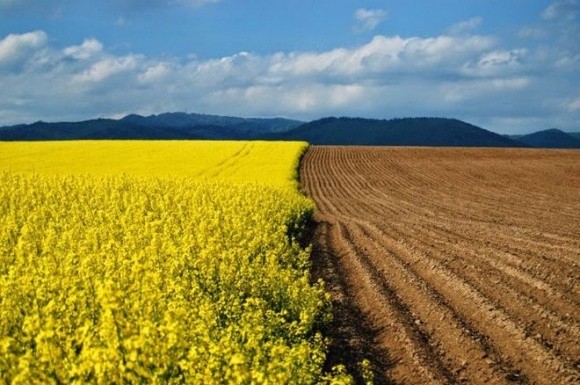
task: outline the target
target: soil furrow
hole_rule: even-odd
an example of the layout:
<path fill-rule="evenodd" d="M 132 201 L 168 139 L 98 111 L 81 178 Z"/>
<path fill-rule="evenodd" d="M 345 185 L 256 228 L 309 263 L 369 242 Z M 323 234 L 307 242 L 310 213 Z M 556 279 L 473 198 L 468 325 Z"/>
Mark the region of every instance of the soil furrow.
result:
<path fill-rule="evenodd" d="M 477 377 L 484 379 L 486 383 L 505 383 L 505 377 L 515 370 L 504 370 L 510 367 L 509 363 L 502 361 L 500 366 L 496 364 L 501 359 L 489 345 L 484 345 L 485 337 L 479 335 L 475 329 L 471 327 L 466 319 L 444 300 L 433 285 L 415 272 L 412 265 L 401 259 L 399 255 L 383 247 L 381 243 L 367 227 L 352 228 L 358 244 L 364 245 L 364 251 L 368 256 L 368 261 L 376 270 L 380 271 L 393 286 L 407 305 L 409 309 L 417 318 L 414 322 L 424 326 L 429 329 L 430 344 L 436 347 L 437 353 L 445 363 L 449 371 L 458 375 L 461 380 L 467 382 L 469 378 Z M 482 357 L 492 358 L 487 361 L 481 360 Z M 482 338 L 473 338 L 477 335 Z"/>
<path fill-rule="evenodd" d="M 320 223 L 313 237 L 313 277 L 326 279 L 337 314 L 328 333 L 333 337 L 328 366 L 343 362 L 362 381 L 357 362 L 366 357 L 370 359 L 379 384 L 434 383 L 497 383 L 572 384 L 580 381 L 580 317 L 578 285 L 580 274 L 580 152 L 551 150 L 312 147 L 304 158 L 300 174 L 304 189 L 317 203 L 316 221 Z"/>
<path fill-rule="evenodd" d="M 406 305 L 399 297 L 394 289 L 383 279 L 381 274 L 369 265 L 364 255 L 360 254 L 354 249 L 355 245 L 346 237 L 343 226 L 338 223 L 333 230 L 333 240 L 332 245 L 340 250 L 342 258 L 349 272 L 356 272 L 354 277 L 348 281 L 355 290 L 364 292 L 365 296 L 358 300 L 363 311 L 369 314 L 374 324 L 380 324 L 386 332 L 381 342 L 385 344 L 386 350 L 397 352 L 393 356 L 402 375 L 393 370 L 389 375 L 392 379 L 408 382 L 412 381 L 419 384 L 456 383 L 455 379 L 452 373 L 448 371 L 433 352 L 429 343 L 430 337 Z M 423 378 L 406 377 L 405 373 L 411 372 L 413 367 L 415 371 L 423 373 Z"/>
<path fill-rule="evenodd" d="M 417 248 L 432 257 L 437 257 L 444 263 L 450 263 L 460 260 L 467 260 L 472 268 L 489 280 L 490 275 L 499 274 L 502 280 L 508 281 L 521 292 L 526 295 L 533 297 L 539 302 L 550 309 L 563 314 L 576 314 L 580 317 L 580 311 L 574 298 L 578 294 L 574 292 L 568 292 L 566 286 L 556 283 L 560 290 L 553 288 L 541 274 L 543 274 L 541 270 L 534 275 L 530 274 L 520 265 L 509 264 L 504 261 L 504 257 L 509 258 L 509 254 L 503 253 L 492 247 L 477 247 L 477 241 L 468 246 L 459 242 L 449 243 L 438 239 L 434 226 L 427 231 L 420 228 L 402 227 L 391 227 L 391 231 L 409 243 L 410 247 Z M 571 286 L 576 286 L 577 281 L 573 275 L 566 279 L 567 273 L 560 276 L 561 283 L 565 284 L 571 279 Z"/>
<path fill-rule="evenodd" d="M 529 333 L 510 317 L 507 310 L 501 307 L 496 301 L 488 297 L 469 281 L 465 275 L 458 275 L 451 269 L 433 258 L 426 258 L 422 251 L 399 242 L 393 242 L 389 238 L 376 234 L 368 238 L 378 239 L 389 254 L 398 256 L 408 267 L 412 271 L 443 297 L 458 314 L 463 314 L 463 321 L 475 326 L 471 328 L 485 336 L 489 336 L 494 348 L 502 354 L 491 361 L 499 367 L 506 368 L 511 372 L 519 372 L 522 367 L 527 372 L 534 373 L 536 367 L 531 363 L 540 359 L 545 364 L 554 366 L 554 370 L 562 370 L 564 374 L 573 375 L 571 371 L 566 370 L 566 366 L 573 371 L 573 363 L 560 357 L 556 354 L 541 341 L 537 341 L 529 338 Z M 511 349 L 512 343 L 526 349 L 513 354 Z M 550 383 L 540 377 L 534 377 L 534 382 L 542 383 Z M 418 301 L 424 307 L 427 301 Z M 509 341 L 509 345 L 504 344 L 505 340 Z M 521 362 L 515 365 L 511 362 Z M 375 232 L 371 228 L 370 233 Z"/>

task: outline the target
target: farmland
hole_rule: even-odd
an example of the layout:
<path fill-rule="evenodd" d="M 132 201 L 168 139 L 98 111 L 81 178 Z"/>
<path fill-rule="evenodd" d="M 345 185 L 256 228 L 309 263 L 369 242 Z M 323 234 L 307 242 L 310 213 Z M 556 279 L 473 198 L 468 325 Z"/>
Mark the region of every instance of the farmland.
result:
<path fill-rule="evenodd" d="M 363 384 L 373 371 L 376 384 L 571 384 L 579 382 L 580 340 L 580 154 L 576 151 L 312 146 L 303 158 L 299 180 L 312 201 L 298 193 L 298 165 L 307 143 L 178 141 L 73 141 L 65 142 L 0 143 L 0 383 L 26 384 L 34 380 L 44 383 L 351 383 L 341 364 Z M 299 245 L 305 234 L 313 252 Z M 314 213 L 314 226 L 305 226 Z"/>
<path fill-rule="evenodd" d="M 356 361 L 370 356 L 377 383 L 412 384 L 509 384 L 574 384 L 579 382 L 580 345 L 580 154 L 576 151 L 469 149 L 314 147 L 306 154 L 301 171 L 301 179 L 307 192 L 316 202 L 313 260 L 313 275 L 327 280 L 336 314 L 328 332 L 333 338 L 330 356 L 331 363 Z"/>
<path fill-rule="evenodd" d="M 56 142 L 0 142 L 0 171 L 4 170 L 21 173 L 49 175 L 70 175 L 117 176 L 123 174 L 140 177 L 216 179 L 234 182 L 256 182 L 270 185 L 295 187 L 299 158 L 306 146 L 304 142 L 216 141 L 58 141 Z"/>
<path fill-rule="evenodd" d="M 338 372 L 331 376 L 322 373 L 326 344 L 317 331 L 326 318 L 328 303 L 321 286 L 309 284 L 309 253 L 296 241 L 313 210 L 312 203 L 296 191 L 296 166 L 306 143 L 129 142 L 1 143 L 0 204 L 0 383 L 24 384 L 35 383 L 283 383 L 348 382 L 348 377 Z"/>

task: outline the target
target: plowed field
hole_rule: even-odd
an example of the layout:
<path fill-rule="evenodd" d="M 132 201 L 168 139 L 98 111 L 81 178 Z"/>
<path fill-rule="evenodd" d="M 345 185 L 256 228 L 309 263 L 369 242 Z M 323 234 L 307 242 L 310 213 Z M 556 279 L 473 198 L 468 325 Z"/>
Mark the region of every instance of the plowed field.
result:
<path fill-rule="evenodd" d="M 333 339 L 328 365 L 344 363 L 357 373 L 357 362 L 366 357 L 371 360 L 377 383 L 412 384 L 510 384 L 572 384 L 580 381 L 580 151 L 541 150 L 312 147 L 303 160 L 301 178 L 304 188 L 317 204 L 316 224 L 313 241 L 314 278 L 324 278 L 332 295 L 337 317 L 327 332 Z"/>

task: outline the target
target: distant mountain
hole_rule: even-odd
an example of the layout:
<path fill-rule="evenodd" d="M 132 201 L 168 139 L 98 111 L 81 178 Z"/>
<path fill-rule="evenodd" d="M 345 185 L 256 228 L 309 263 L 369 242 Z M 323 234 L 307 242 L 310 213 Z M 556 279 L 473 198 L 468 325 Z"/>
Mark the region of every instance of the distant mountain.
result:
<path fill-rule="evenodd" d="M 580 132 L 568 132 L 567 134 L 579 140 L 580 140 Z"/>
<path fill-rule="evenodd" d="M 557 148 L 580 148 L 580 139 L 556 129 L 552 129 L 522 136 L 503 136 L 459 120 L 442 118 L 408 118 L 384 120 L 342 117 L 341 118 L 329 117 L 305 123 L 299 121 L 280 118 L 245 118 L 211 115 L 181 113 L 177 112 L 146 116 L 132 114 L 118 120 L 112 119 L 96 119 L 78 122 L 58 122 L 54 123 L 40 122 L 12 126 L 0 127 L 0 141 L 20 141 L 92 139 L 203 139 L 226 140 L 304 140 L 313 144 L 330 145 L 427 146 L 486 147 L 534 147 Z"/>
<path fill-rule="evenodd" d="M 303 123 L 299 121 L 280 118 L 263 119 L 259 118 L 238 118 L 209 115 L 178 113 L 167 113 L 145 117 L 138 115 L 129 115 L 119 120 L 109 119 L 97 119 L 78 122 L 58 122 L 54 123 L 38 122 L 27 125 L 0 127 L 0 139 L 5 141 L 97 139 L 230 139 L 257 139 L 296 127 Z"/>
<path fill-rule="evenodd" d="M 244 118 L 201 114 L 176 112 L 174 113 L 165 113 L 157 115 L 151 115 L 146 117 L 133 114 L 125 117 L 120 121 L 131 123 L 142 126 L 152 127 L 188 128 L 196 126 L 215 126 L 232 128 L 239 132 L 256 133 L 261 133 L 282 132 L 296 127 L 304 123 L 300 121 L 280 118 Z"/>
<path fill-rule="evenodd" d="M 179 130 L 163 127 L 145 127 L 130 123 L 117 120 L 105 119 L 97 119 L 80 122 L 64 122 L 54 123 L 38 122 L 28 125 L 22 125 L 0 128 L 0 140 L 12 141 L 21 140 L 63 140 L 86 139 L 200 139 L 204 137 L 202 134 L 185 130 Z"/>
<path fill-rule="evenodd" d="M 83 139 L 109 139 L 126 138 L 130 137 L 135 139 L 156 138 L 166 137 L 170 134 L 158 129 L 152 129 L 147 132 L 143 132 L 140 127 L 114 120 L 108 119 L 96 119 L 77 123 L 69 122 L 50 123 L 44 122 L 38 122 L 27 125 L 20 125 L 0 128 L 0 140 L 60 140 Z"/>
<path fill-rule="evenodd" d="M 525 147 L 521 143 L 473 125 L 455 119 L 435 118 L 409 118 L 386 120 L 376 120 L 342 117 L 344 118 L 326 118 L 307 123 L 281 134 L 280 138 L 296 140 L 305 140 L 313 144 L 330 145 L 379 145 L 402 146 L 460 146 L 483 147 Z"/>
<path fill-rule="evenodd" d="M 573 137 L 573 134 L 569 134 L 557 129 L 551 129 L 540 131 L 531 134 L 514 137 L 515 139 L 524 144 L 531 147 L 552 148 L 580 148 L 580 138 Z"/>

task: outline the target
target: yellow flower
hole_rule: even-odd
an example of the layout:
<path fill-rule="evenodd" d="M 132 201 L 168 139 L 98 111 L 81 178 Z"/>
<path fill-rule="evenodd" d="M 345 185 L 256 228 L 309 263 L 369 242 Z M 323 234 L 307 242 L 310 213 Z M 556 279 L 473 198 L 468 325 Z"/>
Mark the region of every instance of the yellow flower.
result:
<path fill-rule="evenodd" d="M 301 249 L 295 241 L 315 206 L 298 192 L 296 178 L 297 161 L 307 145 L 301 143 L 230 142 L 49 142 L 45 143 L 0 143 L 0 154 L 19 154 L 0 166 L 0 183 L 0 383 L 180 383 L 290 383 L 317 383 L 337 376 L 322 374 L 325 346 L 313 329 L 318 320 L 326 319 L 329 301 L 320 285 L 309 285 L 308 270 L 309 251 Z"/>

